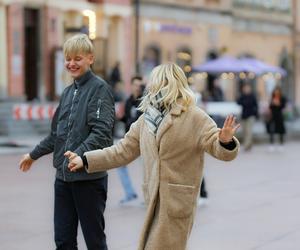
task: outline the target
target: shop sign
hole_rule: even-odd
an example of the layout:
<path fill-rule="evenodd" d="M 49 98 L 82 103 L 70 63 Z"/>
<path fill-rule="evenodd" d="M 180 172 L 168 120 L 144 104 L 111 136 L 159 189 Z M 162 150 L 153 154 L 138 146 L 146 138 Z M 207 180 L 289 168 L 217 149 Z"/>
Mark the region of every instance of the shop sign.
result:
<path fill-rule="evenodd" d="M 179 26 L 172 24 L 161 24 L 160 27 L 160 32 L 169 32 L 185 34 L 190 35 L 192 32 L 192 28 L 184 26 Z"/>
<path fill-rule="evenodd" d="M 162 24 L 158 22 L 156 22 L 146 21 L 144 24 L 144 31 L 147 33 L 151 31 L 161 32 L 176 33 L 188 35 L 192 34 L 192 28 L 187 26 L 179 26 L 175 24 Z"/>

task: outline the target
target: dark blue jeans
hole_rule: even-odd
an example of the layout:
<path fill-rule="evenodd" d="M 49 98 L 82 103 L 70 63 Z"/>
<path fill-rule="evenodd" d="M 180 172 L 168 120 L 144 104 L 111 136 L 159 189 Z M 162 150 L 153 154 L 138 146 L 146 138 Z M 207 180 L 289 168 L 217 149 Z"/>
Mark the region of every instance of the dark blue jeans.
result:
<path fill-rule="evenodd" d="M 65 182 L 58 179 L 55 180 L 55 194 L 54 223 L 56 250 L 77 250 L 77 236 L 78 220 L 80 223 L 83 234 L 88 250 L 107 250 L 106 239 L 104 231 L 105 225 L 103 213 L 105 209 L 107 196 L 107 176 L 96 180 L 69 182 Z"/>

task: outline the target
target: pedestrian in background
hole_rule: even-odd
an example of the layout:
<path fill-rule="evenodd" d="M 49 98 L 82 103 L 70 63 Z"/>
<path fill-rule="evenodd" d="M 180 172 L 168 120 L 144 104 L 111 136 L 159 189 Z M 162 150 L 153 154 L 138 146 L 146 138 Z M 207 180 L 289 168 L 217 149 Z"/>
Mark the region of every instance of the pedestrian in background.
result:
<path fill-rule="evenodd" d="M 126 101 L 125 106 L 125 113 L 123 119 L 123 120 L 125 124 L 125 131 L 128 132 L 132 123 L 136 121 L 142 113 L 138 110 L 138 108 L 140 104 L 143 93 L 143 86 L 142 77 L 138 76 L 134 76 L 131 80 L 131 91 L 132 93 Z M 120 201 L 120 204 L 125 204 L 137 198 L 137 194 L 133 187 L 130 177 L 128 173 L 128 170 L 126 166 L 124 166 L 117 169 L 122 185 L 123 189 L 125 193 L 125 197 Z"/>
<path fill-rule="evenodd" d="M 122 81 L 121 73 L 120 68 L 120 62 L 116 62 L 112 69 L 111 70 L 109 77 L 109 83 L 114 90 L 116 86 L 116 84 L 117 84 Z"/>
<path fill-rule="evenodd" d="M 208 82 L 208 88 L 203 92 L 202 96 L 203 102 L 225 102 L 224 95 L 222 88 L 220 86 L 220 81 L 219 79 L 215 79 L 211 82 Z M 216 115 L 211 115 L 211 117 L 216 123 L 218 127 L 221 127 L 224 122 L 224 118 L 225 119 L 222 115 L 218 114 L 214 114 Z"/>
<path fill-rule="evenodd" d="M 200 188 L 200 193 L 198 201 L 198 206 L 207 205 L 208 201 L 208 193 L 205 179 L 203 173 L 203 175 Z M 204 107 L 202 99 L 202 95 L 200 91 L 194 86 L 193 84 L 192 89 L 195 95 L 196 105 L 197 106 L 202 109 Z"/>
<path fill-rule="evenodd" d="M 201 96 L 204 102 L 223 102 L 224 100 L 224 94 L 222 88 L 220 87 L 220 83 L 219 79 L 215 79 L 213 76 L 208 82 L 207 90 L 203 91 L 203 96 Z M 199 207 L 200 206 L 207 205 L 208 203 L 208 196 L 207 185 L 204 176 L 203 176 L 200 189 L 200 194 L 198 202 Z M 210 115 L 213 120 L 214 120 L 218 127 L 220 127 L 223 125 L 224 121 L 225 118 L 220 115 L 216 114 L 214 115 Z M 202 103 L 201 106 L 203 106 Z"/>
<path fill-rule="evenodd" d="M 279 142 L 280 144 L 278 148 L 280 152 L 281 151 L 283 150 L 284 140 L 284 136 L 286 132 L 286 128 L 285 128 L 283 111 L 286 105 L 286 98 L 283 96 L 281 88 L 278 86 L 273 90 L 269 107 L 270 111 L 270 118 L 268 126 L 269 126 L 270 144 L 271 144 L 269 149 L 271 152 L 275 150 L 274 145 L 274 135 L 277 134 L 279 135 Z"/>
<path fill-rule="evenodd" d="M 131 125 L 130 129 L 123 139 L 117 144 L 108 148 L 85 153 L 83 157 L 78 156 L 70 151 L 65 154 L 70 160 L 69 167 L 71 171 L 85 171 L 92 173 L 122 166 L 132 161 L 141 155 L 145 164 L 143 189 L 147 208 L 146 217 L 139 244 L 138 250 L 184 250 L 187 246 L 187 241 L 191 232 L 195 214 L 203 170 L 204 151 L 221 160 L 228 161 L 234 159 L 238 152 L 240 142 L 233 136 L 239 126 L 235 122 L 235 118 L 231 116 L 227 117 L 222 128 L 218 129 L 215 123 L 209 116 L 196 106 L 193 92 L 189 88 L 186 76 L 181 68 L 175 64 L 169 63 L 158 66 L 152 71 L 147 93 L 141 103 L 140 110 L 145 113 L 135 122 Z"/>
<path fill-rule="evenodd" d="M 105 209 L 107 196 L 107 174 L 104 170 L 96 173 L 89 173 L 85 171 L 71 172 L 68 167 L 68 160 L 64 156 L 64 152 L 68 150 L 74 151 L 77 155 L 82 156 L 84 152 L 110 146 L 113 142 L 112 131 L 114 120 L 114 101 L 109 85 L 91 71 L 90 66 L 94 60 L 93 46 L 87 35 L 80 34 L 72 37 L 66 41 L 64 45 L 65 67 L 74 80 L 64 91 L 52 121 L 50 134 L 43 140 L 28 154 L 24 155 L 20 162 L 20 169 L 25 172 L 29 170 L 34 162 L 42 156 L 53 152 L 53 164 L 56 169 L 54 211 L 54 231 L 57 250 L 77 250 L 77 235 L 78 223 L 79 221 L 88 250 L 107 250 L 104 218 L 103 214 Z"/>
<path fill-rule="evenodd" d="M 252 90 L 252 86 L 248 83 L 244 83 L 242 87 L 242 91 L 241 95 L 238 99 L 237 102 L 242 108 L 241 122 L 243 134 L 243 142 L 244 150 L 247 151 L 251 150 L 253 143 L 253 128 L 255 120 L 258 116 L 258 106 L 256 97 L 253 92 Z"/>

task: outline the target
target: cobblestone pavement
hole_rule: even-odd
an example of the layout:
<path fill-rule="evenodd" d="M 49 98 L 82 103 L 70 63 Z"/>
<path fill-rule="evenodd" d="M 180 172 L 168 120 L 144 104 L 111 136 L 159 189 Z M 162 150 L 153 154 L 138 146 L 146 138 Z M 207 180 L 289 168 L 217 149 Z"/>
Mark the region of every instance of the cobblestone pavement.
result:
<path fill-rule="evenodd" d="M 241 152 L 235 161 L 227 163 L 218 161 L 207 155 L 205 165 L 205 174 L 209 196 L 209 203 L 204 206 L 199 207 L 190 241 L 189 250 L 300 250 L 300 180 L 300 166 L 299 162 L 300 142 L 288 142 L 282 152 L 268 152 L 267 145 L 258 145 L 250 152 Z M 53 242 L 53 194 L 54 170 L 51 166 L 51 156 L 46 156 L 38 161 L 29 173 L 21 173 L 17 166 L 21 153 L 28 150 L 24 148 L 2 152 L 0 159 L 1 163 L 0 178 L 0 250 L 50 250 L 55 248 Z M 118 203 L 123 194 L 117 173 L 113 170 L 109 172 L 109 194 L 106 212 L 106 231 L 110 250 L 135 250 L 143 221 L 145 210 L 141 203 L 141 189 L 142 173 L 141 160 L 139 159 L 131 164 L 130 173 L 139 195 L 139 200 L 129 206 L 120 206 Z M 86 249 L 81 232 L 79 232 L 79 250 Z"/>

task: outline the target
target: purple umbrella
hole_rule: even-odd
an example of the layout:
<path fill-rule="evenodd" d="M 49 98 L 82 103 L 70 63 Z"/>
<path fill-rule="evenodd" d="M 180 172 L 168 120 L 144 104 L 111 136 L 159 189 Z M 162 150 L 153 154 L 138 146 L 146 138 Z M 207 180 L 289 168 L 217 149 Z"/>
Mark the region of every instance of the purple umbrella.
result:
<path fill-rule="evenodd" d="M 259 60 L 252 58 L 245 58 L 239 59 L 232 57 L 228 56 L 224 56 L 219 58 L 209 61 L 197 66 L 193 67 L 193 72 L 205 72 L 215 74 L 226 72 L 231 72 L 235 73 L 244 72 L 252 72 L 256 74 L 256 75 L 260 75 L 266 73 L 279 73 L 284 76 L 286 75 L 286 71 L 280 67 L 274 66 L 269 65 Z"/>
<path fill-rule="evenodd" d="M 287 74 L 286 70 L 285 70 L 282 68 L 277 66 L 273 66 L 265 63 L 257 59 L 253 58 L 244 58 L 240 59 L 241 62 L 252 66 L 253 67 L 257 68 L 257 72 L 258 74 L 271 73 L 279 73 L 284 76 Z"/>
<path fill-rule="evenodd" d="M 193 71 L 196 72 L 206 72 L 214 74 L 226 72 L 231 72 L 235 73 L 244 72 L 251 72 L 258 73 L 256 68 L 249 64 L 243 62 L 233 57 L 228 56 L 225 56 L 218 58 L 207 62 L 197 66 L 193 67 Z"/>

